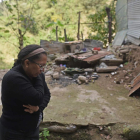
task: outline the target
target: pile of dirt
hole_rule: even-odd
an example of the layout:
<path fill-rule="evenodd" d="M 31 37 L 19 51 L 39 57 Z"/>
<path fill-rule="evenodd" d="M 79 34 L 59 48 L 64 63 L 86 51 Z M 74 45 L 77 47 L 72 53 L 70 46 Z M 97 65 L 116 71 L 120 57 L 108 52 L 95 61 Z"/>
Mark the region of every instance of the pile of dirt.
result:
<path fill-rule="evenodd" d="M 128 60 L 124 63 L 122 68 L 119 68 L 117 72 L 119 74 L 114 75 L 113 77 L 117 84 L 123 83 L 124 84 L 130 84 L 133 79 L 140 73 L 140 58 L 139 56 L 140 52 L 140 48 L 138 45 L 136 49 L 136 46 L 134 50 L 133 48 L 127 55 L 127 56 L 126 60 Z"/>

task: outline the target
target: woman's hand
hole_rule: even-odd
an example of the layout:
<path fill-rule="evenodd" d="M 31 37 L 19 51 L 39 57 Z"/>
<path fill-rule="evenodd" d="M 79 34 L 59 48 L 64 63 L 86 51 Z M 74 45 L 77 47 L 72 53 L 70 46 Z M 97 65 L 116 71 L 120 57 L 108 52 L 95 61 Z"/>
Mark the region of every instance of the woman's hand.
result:
<path fill-rule="evenodd" d="M 39 107 L 37 106 L 28 105 L 24 105 L 22 106 L 27 108 L 23 110 L 26 112 L 29 112 L 31 114 L 38 111 L 39 109 Z"/>

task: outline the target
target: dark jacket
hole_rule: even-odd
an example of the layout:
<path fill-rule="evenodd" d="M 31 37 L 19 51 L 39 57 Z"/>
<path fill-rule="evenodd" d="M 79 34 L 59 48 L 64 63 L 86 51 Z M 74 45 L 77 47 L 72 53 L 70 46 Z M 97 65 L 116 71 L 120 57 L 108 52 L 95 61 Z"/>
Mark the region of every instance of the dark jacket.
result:
<path fill-rule="evenodd" d="M 39 115 L 44 109 L 47 105 L 50 99 L 50 93 L 46 83 L 44 74 L 42 73 L 36 77 L 31 80 L 28 77 L 25 73 L 21 65 L 20 65 L 13 68 L 4 75 L 2 82 L 2 95 L 1 99 L 2 99 L 3 110 L 1 118 L 1 123 L 6 127 L 10 129 L 19 130 L 25 132 L 33 131 L 36 127 L 39 119 Z M 24 109 L 23 105 L 28 105 L 28 104 L 36 106 L 39 106 L 39 111 L 36 112 L 32 114 L 29 113 L 24 111 Z"/>

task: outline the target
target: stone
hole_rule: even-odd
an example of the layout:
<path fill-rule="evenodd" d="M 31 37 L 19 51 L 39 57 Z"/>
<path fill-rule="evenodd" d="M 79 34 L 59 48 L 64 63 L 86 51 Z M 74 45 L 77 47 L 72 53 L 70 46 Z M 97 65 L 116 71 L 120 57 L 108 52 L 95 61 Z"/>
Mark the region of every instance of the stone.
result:
<path fill-rule="evenodd" d="M 129 140 L 140 140 L 140 125 L 130 125 L 126 127 L 125 127 L 123 131 L 124 136 Z"/>
<path fill-rule="evenodd" d="M 82 82 L 86 82 L 87 78 L 84 76 L 79 76 L 78 79 L 79 80 Z"/>
<path fill-rule="evenodd" d="M 85 39 L 84 44 L 85 47 L 87 48 L 92 47 L 90 48 L 99 47 L 103 48 L 103 42 L 95 40 L 89 39 Z"/>
<path fill-rule="evenodd" d="M 53 71 L 49 71 L 45 73 L 45 76 L 53 75 L 54 72 Z"/>
<path fill-rule="evenodd" d="M 57 58 L 54 54 L 50 54 L 46 56 L 49 56 L 47 57 L 51 59 L 49 60 L 55 60 L 53 59 Z"/>
<path fill-rule="evenodd" d="M 127 80 L 130 78 L 127 76 L 124 78 Z"/>
<path fill-rule="evenodd" d="M 60 75 L 58 72 L 55 72 L 53 75 L 54 80 L 55 79 L 59 79 Z"/>
<path fill-rule="evenodd" d="M 77 82 L 80 86 L 82 83 L 78 78 Z"/>

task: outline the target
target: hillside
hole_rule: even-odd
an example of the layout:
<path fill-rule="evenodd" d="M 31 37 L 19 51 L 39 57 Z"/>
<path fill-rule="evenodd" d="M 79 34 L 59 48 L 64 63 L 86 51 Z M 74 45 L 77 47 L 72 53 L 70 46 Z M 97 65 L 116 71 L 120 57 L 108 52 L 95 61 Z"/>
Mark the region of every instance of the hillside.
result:
<path fill-rule="evenodd" d="M 105 5 L 110 3 L 111 0 L 91 0 L 87 1 L 81 0 L 60 0 L 54 1 L 50 0 L 44 1 L 46 0 L 32 0 L 30 4 L 27 4 L 28 0 L 20 0 L 18 5 L 21 12 L 22 11 L 25 15 L 29 15 L 28 11 L 31 7 L 34 3 L 34 5 L 32 13 L 32 18 L 36 24 L 35 25 L 30 31 L 25 34 L 24 41 L 24 46 L 28 44 L 40 44 L 40 39 L 47 40 L 54 40 L 56 39 L 55 34 L 55 29 L 57 25 L 58 27 L 58 31 L 59 41 L 64 41 L 64 29 L 66 29 L 69 40 L 77 40 L 78 16 L 77 12 L 82 11 L 81 14 L 81 23 L 91 23 L 91 22 L 88 18 L 89 15 L 100 11 Z M 9 27 L 11 26 L 6 26 L 10 19 L 12 14 L 8 13 L 7 9 L 3 3 L 1 3 L 0 10 L 0 28 L 2 28 L 0 34 L 0 54 L 1 64 L 0 68 L 11 67 L 12 63 L 18 52 L 19 51 L 18 46 L 18 42 L 17 38 L 15 34 L 17 33 L 16 29 L 16 27 L 14 31 Z M 91 33 L 91 31 L 89 27 L 89 24 L 81 24 L 80 29 L 80 33 L 82 30 L 84 38 L 88 38 L 89 33 Z M 10 5 L 14 5 L 16 4 L 14 0 L 10 0 Z M 17 11 L 15 9 L 11 12 L 16 16 L 17 15 Z M 15 27 L 17 26 L 17 21 L 15 21 L 13 25 Z M 53 23 L 53 25 L 49 27 L 48 24 L 51 24 L 49 23 Z"/>

